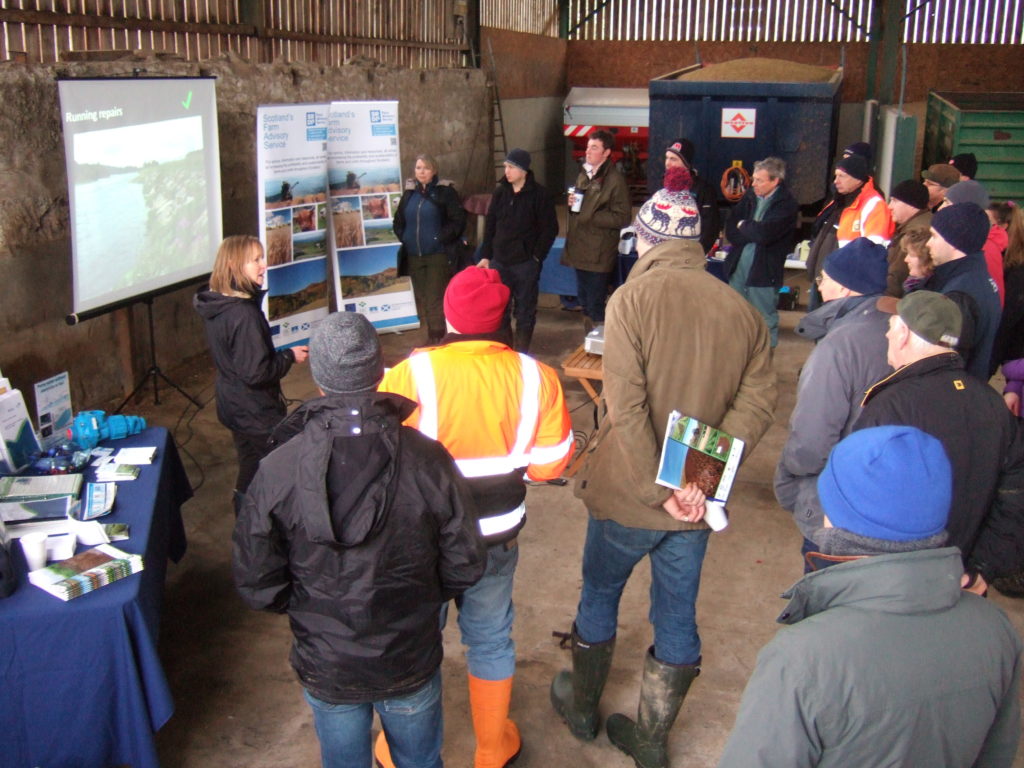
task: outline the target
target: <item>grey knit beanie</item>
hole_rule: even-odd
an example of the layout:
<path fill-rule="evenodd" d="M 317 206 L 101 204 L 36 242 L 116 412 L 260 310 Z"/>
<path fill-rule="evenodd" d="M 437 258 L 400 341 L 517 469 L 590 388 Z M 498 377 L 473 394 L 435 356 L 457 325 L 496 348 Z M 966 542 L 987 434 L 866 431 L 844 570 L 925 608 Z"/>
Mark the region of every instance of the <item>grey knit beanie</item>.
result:
<path fill-rule="evenodd" d="M 309 363 L 314 381 L 324 393 L 343 394 L 375 390 L 383 375 L 383 362 L 381 348 L 377 332 L 365 316 L 352 312 L 335 312 L 319 322 L 313 332 L 309 346 Z"/>

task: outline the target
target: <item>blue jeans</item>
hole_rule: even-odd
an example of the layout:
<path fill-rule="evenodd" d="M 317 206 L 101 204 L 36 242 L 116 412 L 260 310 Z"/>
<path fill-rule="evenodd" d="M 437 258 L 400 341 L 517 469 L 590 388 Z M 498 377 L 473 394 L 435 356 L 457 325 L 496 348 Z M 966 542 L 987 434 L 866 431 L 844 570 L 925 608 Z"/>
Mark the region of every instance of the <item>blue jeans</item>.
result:
<path fill-rule="evenodd" d="M 577 291 L 577 297 L 585 315 L 591 319 L 596 325 L 604 322 L 605 305 L 607 298 L 610 273 L 606 272 L 594 272 L 576 269 Z"/>
<path fill-rule="evenodd" d="M 589 519 L 583 558 L 583 585 L 576 621 L 577 634 L 586 642 L 597 643 L 610 640 L 616 632 L 619 602 L 625 585 L 635 565 L 647 554 L 651 559 L 651 579 L 649 620 L 654 626 L 655 658 L 670 664 L 695 664 L 700 660 L 701 649 L 695 616 L 695 604 L 699 587 L 701 568 L 710 532 L 706 529 L 689 531 L 662 531 L 625 527 L 613 521 Z"/>
<path fill-rule="evenodd" d="M 430 680 L 414 693 L 395 698 L 357 704 L 331 704 L 316 698 L 306 690 L 304 694 L 313 711 L 316 731 L 320 742 L 323 768 L 348 768 L 352 766 L 370 766 L 372 758 L 371 728 L 374 709 L 379 714 L 394 763 L 399 768 L 440 768 L 443 764 L 441 757 L 443 725 L 440 669 Z"/>
<path fill-rule="evenodd" d="M 466 647 L 468 673 L 474 677 L 490 681 L 504 680 L 513 676 L 515 669 L 515 646 L 511 636 L 514 613 L 512 599 L 513 579 L 518 559 L 518 545 L 505 549 L 504 545 L 488 547 L 487 566 L 483 578 L 459 596 L 455 601 L 459 611 L 458 620 L 462 641 Z M 447 603 L 442 609 L 441 622 L 444 627 L 447 615 Z"/>

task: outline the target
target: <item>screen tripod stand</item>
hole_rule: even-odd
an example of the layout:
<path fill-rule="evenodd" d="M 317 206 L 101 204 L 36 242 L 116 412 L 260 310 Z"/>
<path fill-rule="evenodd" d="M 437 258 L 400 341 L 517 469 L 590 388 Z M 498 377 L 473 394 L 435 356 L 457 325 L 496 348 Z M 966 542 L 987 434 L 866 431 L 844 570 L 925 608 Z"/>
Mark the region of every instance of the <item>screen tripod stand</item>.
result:
<path fill-rule="evenodd" d="M 123 407 L 130 402 L 148 382 L 152 380 L 154 400 L 154 404 L 160 405 L 159 384 L 161 380 L 166 384 L 177 391 L 198 409 L 202 409 L 203 405 L 162 372 L 157 363 L 153 313 L 153 297 L 149 296 L 144 300 L 147 308 L 149 341 L 151 356 L 151 365 L 133 390 L 121 403 L 113 413 L 120 413 Z"/>

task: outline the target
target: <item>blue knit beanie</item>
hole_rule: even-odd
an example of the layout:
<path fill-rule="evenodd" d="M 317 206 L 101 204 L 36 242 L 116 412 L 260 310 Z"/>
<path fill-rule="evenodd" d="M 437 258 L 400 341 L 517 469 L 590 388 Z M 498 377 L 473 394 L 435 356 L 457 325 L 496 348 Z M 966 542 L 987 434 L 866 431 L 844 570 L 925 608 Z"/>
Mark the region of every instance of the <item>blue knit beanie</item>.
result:
<path fill-rule="evenodd" d="M 840 285 L 864 295 L 880 294 L 886 290 L 888 266 L 887 249 L 865 237 L 860 237 L 828 255 L 823 266 L 824 271 Z"/>
<path fill-rule="evenodd" d="M 943 445 L 934 437 L 914 427 L 900 426 L 881 426 L 853 432 L 833 448 L 825 468 L 818 479 L 818 491 L 823 510 L 834 526 L 862 536 L 893 541 L 910 541 L 934 536 L 944 530 L 948 519 L 952 496 L 952 470 Z"/>

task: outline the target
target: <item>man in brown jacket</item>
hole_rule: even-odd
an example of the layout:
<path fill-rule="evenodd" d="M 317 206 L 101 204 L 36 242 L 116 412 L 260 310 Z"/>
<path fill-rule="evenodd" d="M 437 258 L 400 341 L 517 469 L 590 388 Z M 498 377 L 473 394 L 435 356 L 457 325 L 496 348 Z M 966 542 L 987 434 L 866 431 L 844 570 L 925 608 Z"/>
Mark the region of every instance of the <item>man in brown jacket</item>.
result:
<path fill-rule="evenodd" d="M 627 182 L 610 158 L 615 138 L 607 131 L 599 130 L 589 135 L 585 161 L 575 184 L 575 193 L 569 196 L 567 235 L 562 264 L 575 268 L 577 281 L 577 295 L 583 310 L 587 332 L 596 324 L 604 322 L 605 303 L 608 291 L 609 277 L 616 263 L 621 229 L 629 225 L 632 210 Z"/>
<path fill-rule="evenodd" d="M 705 256 L 698 240 L 661 234 L 651 221 L 673 211 L 654 210 L 653 199 L 643 206 L 636 221 L 640 258 L 625 284 L 610 298 L 605 328 L 604 391 L 607 411 L 574 491 L 587 505 L 590 516 L 583 558 L 583 587 L 572 635 L 573 669 L 558 674 L 551 685 L 552 704 L 575 736 L 588 741 L 596 737 L 599 724 L 597 708 L 610 665 L 615 639 L 619 598 L 634 566 L 646 555 L 651 559 L 654 642 L 645 659 L 637 720 L 614 714 L 606 723 L 610 741 L 645 766 L 667 766 L 667 736 L 692 680 L 699 674 L 701 653 L 694 612 L 700 572 L 708 537 L 703 494 L 692 483 L 676 492 L 655 483 L 661 447 L 670 411 L 677 410 L 744 440 L 749 453 L 772 422 L 777 396 L 775 375 L 770 365 L 770 335 L 761 315 L 734 290 L 705 271 Z"/>
<path fill-rule="evenodd" d="M 903 283 L 909 275 L 908 265 L 905 260 L 906 250 L 903 240 L 907 233 L 913 230 L 929 231 L 932 214 L 928 207 L 929 193 L 925 185 L 914 180 L 905 180 L 896 185 L 890 194 L 889 206 L 896 229 L 888 247 L 888 267 L 886 295 L 898 298 L 904 295 Z"/>

